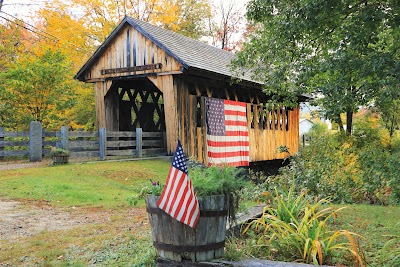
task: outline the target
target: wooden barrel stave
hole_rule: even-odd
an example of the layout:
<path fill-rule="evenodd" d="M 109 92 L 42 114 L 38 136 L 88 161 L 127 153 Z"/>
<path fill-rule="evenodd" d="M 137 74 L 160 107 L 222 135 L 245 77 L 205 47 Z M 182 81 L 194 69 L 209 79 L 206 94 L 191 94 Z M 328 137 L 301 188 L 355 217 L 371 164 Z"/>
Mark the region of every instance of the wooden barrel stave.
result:
<path fill-rule="evenodd" d="M 184 259 L 188 259 L 193 262 L 206 261 L 221 257 L 223 256 L 223 243 L 225 239 L 226 227 L 226 212 L 227 208 L 223 196 L 212 196 L 199 198 L 201 214 L 196 229 L 190 227 L 177 221 L 166 213 L 161 211 L 157 206 L 158 197 L 148 195 L 146 199 L 149 220 L 152 230 L 152 236 L 158 255 L 162 258 L 168 259 L 180 262 Z M 221 212 L 214 211 L 224 210 L 221 216 Z"/>

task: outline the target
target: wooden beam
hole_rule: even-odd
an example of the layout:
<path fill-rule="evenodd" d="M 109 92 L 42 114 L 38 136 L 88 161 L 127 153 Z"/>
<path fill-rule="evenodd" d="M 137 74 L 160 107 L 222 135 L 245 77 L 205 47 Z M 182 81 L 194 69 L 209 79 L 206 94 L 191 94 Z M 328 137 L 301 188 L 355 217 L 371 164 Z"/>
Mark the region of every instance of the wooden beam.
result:
<path fill-rule="evenodd" d="M 122 68 L 103 69 L 99 72 L 101 72 L 101 75 L 112 74 L 130 72 L 140 71 L 149 70 L 161 69 L 162 65 L 161 63 L 157 63 L 155 64 L 150 64 L 137 66 Z"/>

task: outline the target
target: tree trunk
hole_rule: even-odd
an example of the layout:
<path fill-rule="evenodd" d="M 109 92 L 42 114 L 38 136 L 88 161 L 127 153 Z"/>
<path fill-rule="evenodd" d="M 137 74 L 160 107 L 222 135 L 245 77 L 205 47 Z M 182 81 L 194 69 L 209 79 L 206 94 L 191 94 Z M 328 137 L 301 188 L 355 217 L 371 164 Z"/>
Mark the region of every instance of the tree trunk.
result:
<path fill-rule="evenodd" d="M 340 132 L 344 132 L 344 130 L 343 123 L 341 119 L 340 114 L 337 114 L 336 118 L 335 120 L 337 124 L 338 122 Z"/>
<path fill-rule="evenodd" d="M 390 134 L 390 138 L 392 138 L 394 132 L 394 128 L 395 116 L 392 116 L 390 130 L 389 129 Z"/>
<path fill-rule="evenodd" d="M 346 133 L 347 135 L 351 135 L 352 131 L 353 117 L 353 111 L 349 110 L 347 110 L 346 115 Z"/>

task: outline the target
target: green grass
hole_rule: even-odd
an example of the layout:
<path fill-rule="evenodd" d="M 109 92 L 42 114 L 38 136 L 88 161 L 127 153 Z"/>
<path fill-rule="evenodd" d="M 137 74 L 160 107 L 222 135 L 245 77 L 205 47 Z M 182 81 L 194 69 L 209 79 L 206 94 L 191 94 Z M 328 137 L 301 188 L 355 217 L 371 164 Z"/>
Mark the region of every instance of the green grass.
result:
<path fill-rule="evenodd" d="M 347 208 L 342 210 L 339 214 L 333 227 L 347 230 L 358 233 L 366 238 L 360 240 L 360 241 L 366 252 L 366 257 L 368 266 L 380 266 L 374 258 L 377 254 L 378 250 L 383 247 L 384 243 L 394 236 L 400 236 L 400 227 L 395 227 L 395 225 L 399 223 L 400 215 L 400 206 L 386 206 L 364 205 L 346 205 Z"/>
<path fill-rule="evenodd" d="M 170 167 L 170 162 L 166 160 L 144 160 L 142 161 L 110 162 L 104 162 L 80 164 L 71 164 L 60 166 L 20 169 L 14 170 L 2 171 L 0 175 L 0 197 L 5 198 L 28 199 L 49 201 L 52 205 L 68 207 L 71 206 L 92 206 L 115 207 L 127 204 L 127 198 L 138 194 L 142 186 L 150 184 L 149 178 L 164 183 Z"/>
<path fill-rule="evenodd" d="M 14 240 L 0 240 L 0 262 L 16 266 L 151 266 L 155 254 L 151 242 L 151 234 L 143 202 L 139 202 L 139 207 L 129 207 L 127 199 L 138 194 L 142 186 L 149 185 L 149 178 L 164 183 L 170 167 L 170 160 L 145 160 L 144 161 L 106 162 L 73 164 L 2 171 L 0 173 L 0 199 L 10 199 L 48 201 L 50 205 L 62 209 L 71 209 L 74 205 L 74 211 L 89 217 L 95 215 L 94 210 L 107 213 L 107 219 L 93 224 L 83 224 L 73 228 L 54 231 L 45 231 L 35 235 Z M 361 244 L 366 250 L 368 266 L 379 266 L 373 259 L 377 252 L 391 236 L 400 235 L 400 228 L 393 228 L 400 218 L 400 206 L 348 205 L 348 208 L 341 211 L 335 221 L 330 222 L 332 229 L 345 229 L 367 237 Z M 243 241 L 230 241 L 227 248 L 232 247 L 237 256 L 248 256 L 248 245 Z"/>

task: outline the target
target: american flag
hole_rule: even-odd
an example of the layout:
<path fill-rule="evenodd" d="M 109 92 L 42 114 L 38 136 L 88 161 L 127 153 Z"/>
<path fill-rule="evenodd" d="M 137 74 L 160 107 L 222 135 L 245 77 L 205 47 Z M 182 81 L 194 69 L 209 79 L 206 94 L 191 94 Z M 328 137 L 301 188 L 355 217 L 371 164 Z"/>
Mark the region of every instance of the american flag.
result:
<path fill-rule="evenodd" d="M 233 166 L 249 166 L 249 140 L 246 110 L 246 103 L 236 101 L 210 98 L 206 98 L 206 108 L 207 138 L 208 160 L 209 165 L 221 165 L 223 164 Z"/>
<path fill-rule="evenodd" d="M 178 144 L 168 176 L 167 181 L 160 198 L 157 203 L 160 209 L 164 210 L 168 214 L 177 220 L 193 228 L 195 228 L 200 215 L 199 204 L 193 189 L 192 183 L 188 175 L 188 170 L 185 161 L 185 157 L 182 146 L 180 141 L 178 139 Z"/>

